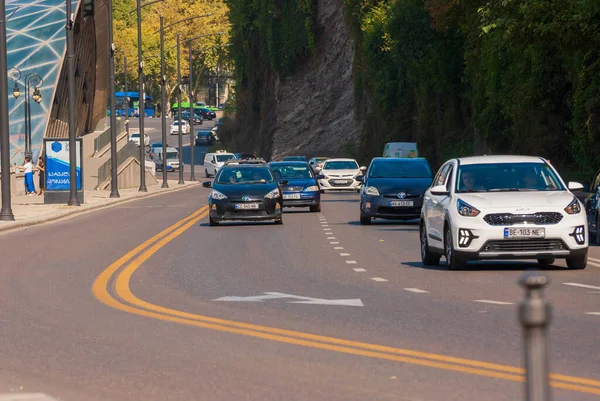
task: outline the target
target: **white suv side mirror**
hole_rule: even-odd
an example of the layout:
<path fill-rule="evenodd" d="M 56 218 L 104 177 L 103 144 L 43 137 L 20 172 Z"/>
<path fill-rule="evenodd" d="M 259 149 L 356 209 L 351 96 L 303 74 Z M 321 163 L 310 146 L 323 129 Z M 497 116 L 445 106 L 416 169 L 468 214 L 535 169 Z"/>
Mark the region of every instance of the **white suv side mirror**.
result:
<path fill-rule="evenodd" d="M 584 187 L 583 184 L 582 184 L 578 182 L 569 182 L 568 185 L 568 189 L 572 191 L 579 191 L 583 190 Z"/>
<path fill-rule="evenodd" d="M 433 187 L 432 187 L 430 191 L 432 195 L 441 196 L 450 194 L 446 187 L 445 185 L 437 185 Z"/>

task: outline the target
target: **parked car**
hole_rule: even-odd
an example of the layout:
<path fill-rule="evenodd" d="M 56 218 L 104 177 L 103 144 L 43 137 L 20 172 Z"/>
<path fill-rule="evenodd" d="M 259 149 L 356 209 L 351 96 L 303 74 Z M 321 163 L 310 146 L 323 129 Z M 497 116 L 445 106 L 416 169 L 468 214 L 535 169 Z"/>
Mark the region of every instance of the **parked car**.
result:
<path fill-rule="evenodd" d="M 360 224 L 371 224 L 372 218 L 403 220 L 419 219 L 425 190 L 432 184 L 432 171 L 426 159 L 422 158 L 388 158 L 378 157 L 373 159 L 365 176 L 359 176 L 356 180 L 363 183 L 360 205 Z"/>
<path fill-rule="evenodd" d="M 356 179 L 358 176 L 363 175 L 366 170 L 366 166 L 359 166 L 356 160 L 344 158 L 337 158 L 333 159 L 328 159 L 324 164 L 317 177 L 320 186 L 322 190 L 351 190 L 359 192 L 362 186 L 362 183 Z"/>
<path fill-rule="evenodd" d="M 130 141 L 135 143 L 138 146 L 140 146 L 140 133 L 131 133 L 130 136 Z M 149 146 L 150 138 L 147 134 L 144 134 L 144 146 Z"/>
<path fill-rule="evenodd" d="M 421 258 L 424 265 L 437 265 L 444 254 L 449 270 L 463 268 L 468 260 L 497 259 L 536 259 L 540 265 L 550 265 L 558 258 L 565 258 L 569 269 L 585 269 L 588 257 L 588 227 L 586 214 L 581 203 L 571 191 L 582 189 L 582 185 L 575 182 L 564 183 L 557 171 L 544 158 L 523 156 L 477 156 L 449 160 L 441 167 L 434 178 L 431 186 L 425 193 L 420 223 Z"/>
<path fill-rule="evenodd" d="M 179 133 L 179 121 L 177 120 L 171 124 L 170 130 L 170 134 L 173 135 L 178 135 Z M 182 134 L 189 134 L 190 132 L 190 125 L 188 121 L 182 121 L 182 125 L 181 128 Z"/>

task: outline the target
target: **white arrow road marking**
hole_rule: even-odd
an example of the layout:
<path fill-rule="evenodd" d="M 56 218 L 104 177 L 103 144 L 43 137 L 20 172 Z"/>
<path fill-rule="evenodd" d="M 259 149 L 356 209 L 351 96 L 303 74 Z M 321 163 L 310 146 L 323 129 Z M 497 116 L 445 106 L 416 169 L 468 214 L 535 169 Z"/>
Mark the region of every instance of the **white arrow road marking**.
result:
<path fill-rule="evenodd" d="M 296 295 L 274 292 L 266 292 L 262 295 L 244 297 L 238 296 L 228 296 L 215 299 L 212 301 L 222 301 L 245 302 L 262 302 L 269 299 L 296 299 L 299 301 L 289 301 L 286 303 L 314 304 L 323 305 L 354 306 L 365 306 L 360 299 L 324 299 L 300 296 Z"/>
<path fill-rule="evenodd" d="M 565 282 L 564 285 L 567 285 L 577 287 L 586 288 L 591 289 L 600 290 L 600 287 L 598 286 L 589 285 L 577 283 L 569 283 Z"/>
<path fill-rule="evenodd" d="M 489 300 L 475 300 L 475 302 L 485 303 L 489 304 L 502 305 L 511 305 L 514 303 L 510 302 L 499 301 Z"/>

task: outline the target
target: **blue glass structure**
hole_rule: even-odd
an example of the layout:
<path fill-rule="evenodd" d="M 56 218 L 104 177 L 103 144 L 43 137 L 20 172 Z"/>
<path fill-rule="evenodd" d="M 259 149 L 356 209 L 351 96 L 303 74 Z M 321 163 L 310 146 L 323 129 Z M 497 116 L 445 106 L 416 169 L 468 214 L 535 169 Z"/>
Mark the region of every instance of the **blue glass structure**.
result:
<path fill-rule="evenodd" d="M 30 100 L 32 149 L 34 161 L 40 151 L 48 123 L 66 50 L 66 4 L 64 0 L 6 0 L 7 28 L 8 68 L 15 67 L 21 72 L 18 84 L 21 94 L 16 100 L 11 93 L 15 83 L 9 76 L 9 110 L 11 163 L 22 163 L 25 146 L 25 81 L 28 74 L 36 72 L 44 81 L 39 89 L 42 97 L 40 104 Z M 77 14 L 79 0 L 72 0 L 73 12 Z"/>

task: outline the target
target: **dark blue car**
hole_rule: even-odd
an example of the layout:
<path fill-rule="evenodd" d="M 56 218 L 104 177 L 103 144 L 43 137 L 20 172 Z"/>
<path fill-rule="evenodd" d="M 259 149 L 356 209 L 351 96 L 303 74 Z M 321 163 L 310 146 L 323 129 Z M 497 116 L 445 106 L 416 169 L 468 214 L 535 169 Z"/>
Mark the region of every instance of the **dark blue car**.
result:
<path fill-rule="evenodd" d="M 356 177 L 359 181 L 363 182 L 363 188 L 361 192 L 360 209 L 360 224 L 370 224 L 373 218 L 400 220 L 406 220 L 419 219 L 425 190 L 432 184 L 432 169 L 425 158 L 385 158 L 379 157 L 373 159 L 365 176 Z"/>
<path fill-rule="evenodd" d="M 308 163 L 304 161 L 281 161 L 268 163 L 279 180 L 286 180 L 287 184 L 282 187 L 284 207 L 309 207 L 311 212 L 320 212 L 321 208 L 320 201 L 320 189 L 313 172 Z"/>

